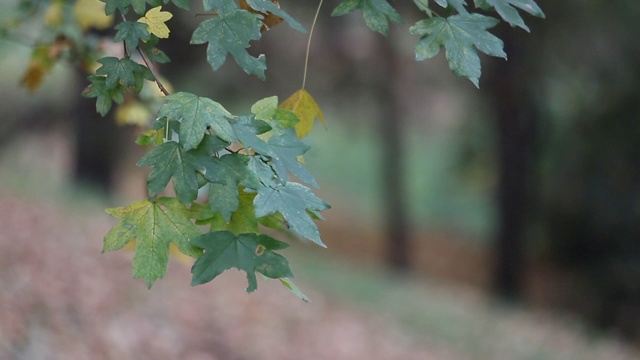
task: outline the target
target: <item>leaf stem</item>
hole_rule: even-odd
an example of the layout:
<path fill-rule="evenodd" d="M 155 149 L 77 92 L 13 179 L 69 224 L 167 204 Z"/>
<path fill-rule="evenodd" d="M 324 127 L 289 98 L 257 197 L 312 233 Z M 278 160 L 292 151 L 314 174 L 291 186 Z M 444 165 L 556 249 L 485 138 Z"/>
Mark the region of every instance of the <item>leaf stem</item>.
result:
<path fill-rule="evenodd" d="M 305 57 L 304 68 L 303 74 L 302 89 L 305 89 L 307 73 L 308 71 L 308 65 L 310 52 L 310 48 L 313 34 L 316 23 L 324 0 L 320 0 L 313 20 L 312 25 L 310 29 L 307 45 Z"/>

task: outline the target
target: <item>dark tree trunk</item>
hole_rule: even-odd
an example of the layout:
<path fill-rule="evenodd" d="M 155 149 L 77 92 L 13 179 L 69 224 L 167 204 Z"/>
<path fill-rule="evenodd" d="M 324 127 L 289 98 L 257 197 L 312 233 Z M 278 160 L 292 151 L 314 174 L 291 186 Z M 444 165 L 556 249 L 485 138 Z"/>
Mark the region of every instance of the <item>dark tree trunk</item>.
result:
<path fill-rule="evenodd" d="M 398 78 L 397 55 L 392 42 L 389 38 L 379 37 L 378 47 L 379 51 L 380 67 L 375 92 L 375 96 L 380 112 L 378 127 L 382 146 L 382 177 L 384 217 L 386 224 L 386 253 L 388 265 L 396 270 L 407 270 L 410 266 L 410 246 L 406 213 L 404 156 L 402 136 L 403 127 L 402 114 L 396 83 Z"/>
<path fill-rule="evenodd" d="M 509 29 L 498 36 L 504 39 L 509 60 L 495 64 L 493 73 L 487 79 L 484 89 L 493 100 L 498 142 L 497 151 L 499 174 L 496 194 L 499 214 L 499 226 L 495 247 L 494 289 L 497 295 L 508 300 L 521 298 L 525 258 L 524 253 L 524 233 L 527 217 L 531 214 L 529 200 L 529 185 L 533 144 L 535 136 L 536 111 L 528 78 L 525 74 L 526 61 L 521 52 L 519 37 L 512 35 L 513 29 Z"/>
<path fill-rule="evenodd" d="M 118 141 L 119 135 L 122 131 L 115 123 L 113 116 L 113 109 L 104 119 L 96 111 L 95 99 L 87 99 L 80 97 L 80 92 L 88 83 L 85 75 L 79 72 L 77 76 L 79 85 L 77 93 L 77 104 L 70 115 L 73 119 L 74 139 L 75 144 L 74 155 L 74 167 L 73 180 L 78 184 L 90 186 L 106 193 L 112 190 L 114 178 L 114 170 L 118 154 Z"/>

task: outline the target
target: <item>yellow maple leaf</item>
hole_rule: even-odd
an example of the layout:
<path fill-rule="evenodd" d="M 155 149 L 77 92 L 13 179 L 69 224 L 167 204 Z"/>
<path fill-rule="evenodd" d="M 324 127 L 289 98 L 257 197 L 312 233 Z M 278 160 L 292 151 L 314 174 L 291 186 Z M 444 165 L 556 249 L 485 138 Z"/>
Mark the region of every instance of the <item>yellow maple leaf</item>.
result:
<path fill-rule="evenodd" d="M 295 126 L 297 136 L 301 138 L 307 136 L 313 128 L 315 118 L 317 117 L 324 126 L 325 124 L 323 114 L 319 106 L 310 94 L 304 89 L 300 89 L 292 94 L 291 96 L 280 104 L 278 108 L 290 110 L 299 118 L 299 122 Z"/>
<path fill-rule="evenodd" d="M 165 11 L 161 11 L 161 6 L 158 6 L 149 10 L 145 15 L 137 21 L 148 25 L 148 29 L 150 33 L 160 38 L 168 38 L 170 31 L 165 22 L 173 17 L 172 13 Z"/>
<path fill-rule="evenodd" d="M 103 30 L 109 28 L 113 22 L 113 15 L 105 15 L 105 3 L 98 0 L 79 0 L 75 3 L 73 11 L 75 18 L 79 26 L 83 31 L 92 28 Z"/>

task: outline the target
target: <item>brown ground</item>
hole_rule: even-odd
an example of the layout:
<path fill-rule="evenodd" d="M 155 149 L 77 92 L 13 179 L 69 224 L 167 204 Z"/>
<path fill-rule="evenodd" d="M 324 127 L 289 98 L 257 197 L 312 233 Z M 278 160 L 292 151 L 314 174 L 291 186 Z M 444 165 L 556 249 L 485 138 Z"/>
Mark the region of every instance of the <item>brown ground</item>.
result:
<path fill-rule="evenodd" d="M 173 262 L 166 277 L 147 290 L 143 282 L 130 280 L 130 255 L 124 252 L 100 255 L 101 238 L 112 222 L 97 212 L 71 213 L 51 203 L 27 200 L 4 190 L 0 197 L 0 359 L 241 359 L 456 359 L 457 355 L 407 339 L 393 323 L 381 315 L 372 315 L 312 292 L 313 303 L 305 303 L 292 296 L 274 282 L 260 284 L 258 293 L 246 294 L 243 290 L 246 281 L 241 273 L 229 272 L 206 286 L 191 288 L 188 267 Z"/>

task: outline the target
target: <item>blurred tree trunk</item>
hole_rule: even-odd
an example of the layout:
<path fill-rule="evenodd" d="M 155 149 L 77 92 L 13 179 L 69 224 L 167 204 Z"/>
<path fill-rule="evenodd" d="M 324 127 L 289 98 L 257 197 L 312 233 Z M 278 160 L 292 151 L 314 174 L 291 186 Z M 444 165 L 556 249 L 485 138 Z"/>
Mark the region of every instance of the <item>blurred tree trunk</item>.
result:
<path fill-rule="evenodd" d="M 530 186 L 529 182 L 532 163 L 532 147 L 535 137 L 536 110 L 527 73 L 531 72 L 524 55 L 522 34 L 514 34 L 515 29 L 504 29 L 498 36 L 505 41 L 505 50 L 508 55 L 508 61 L 494 62 L 493 71 L 483 85 L 483 89 L 492 100 L 495 116 L 498 146 L 498 184 L 496 193 L 499 217 L 499 226 L 495 247 L 495 265 L 493 273 L 493 284 L 495 293 L 505 299 L 514 300 L 522 296 L 523 275 L 525 268 L 525 249 L 524 238 L 527 216 L 531 214 L 529 200 Z"/>
<path fill-rule="evenodd" d="M 386 253 L 388 265 L 397 270 L 407 270 L 410 266 L 410 248 L 407 219 L 406 215 L 404 154 L 402 137 L 403 127 L 403 112 L 399 102 L 399 96 L 397 92 L 398 64 L 398 55 L 390 38 L 377 36 L 378 40 L 377 46 L 380 69 L 377 76 L 377 83 L 374 90 L 374 95 L 380 112 L 378 128 L 382 146 L 382 165 L 383 211 L 383 215 L 386 222 Z"/>
<path fill-rule="evenodd" d="M 118 153 L 118 149 L 121 145 L 118 140 L 122 131 L 116 124 L 113 117 L 113 109 L 104 119 L 96 111 L 95 99 L 88 99 L 80 97 L 81 90 L 88 85 L 85 74 L 78 70 L 76 77 L 78 85 L 77 98 L 77 103 L 70 114 L 73 120 L 74 142 L 74 159 L 73 180 L 78 184 L 90 186 L 106 193 L 112 190 L 114 179 L 114 172 Z"/>

